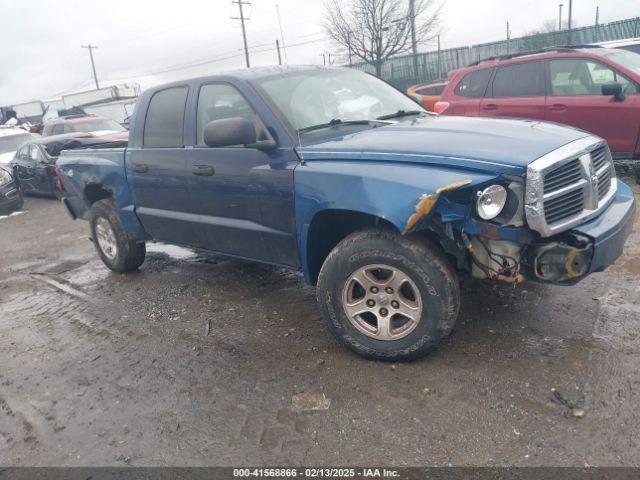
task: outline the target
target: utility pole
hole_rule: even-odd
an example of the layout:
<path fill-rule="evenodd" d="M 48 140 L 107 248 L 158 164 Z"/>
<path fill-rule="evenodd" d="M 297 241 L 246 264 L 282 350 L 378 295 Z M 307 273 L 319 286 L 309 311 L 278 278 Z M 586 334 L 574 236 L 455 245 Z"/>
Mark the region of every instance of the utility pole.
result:
<path fill-rule="evenodd" d="M 507 54 L 511 53 L 510 52 L 510 32 L 509 21 L 507 21 L 506 24 L 506 31 L 507 49 Z"/>
<path fill-rule="evenodd" d="M 437 78 L 440 79 L 441 77 L 441 49 L 440 38 L 440 34 L 438 34 L 437 37 Z"/>
<path fill-rule="evenodd" d="M 276 46 L 278 59 L 278 63 L 281 67 L 282 63 L 282 59 L 281 56 L 279 40 L 277 38 L 276 40 Z"/>
<path fill-rule="evenodd" d="M 562 29 L 562 13 L 563 3 L 559 4 L 559 16 L 558 27 L 558 31 L 561 31 Z"/>
<path fill-rule="evenodd" d="M 81 48 L 85 48 L 89 50 L 90 59 L 92 68 L 94 81 L 95 81 L 96 89 L 100 89 L 99 85 L 96 71 L 95 66 L 93 55 L 92 53 L 93 49 L 97 49 L 98 47 L 94 45 L 89 44 L 87 45 L 81 45 Z"/>
<path fill-rule="evenodd" d="M 568 21 L 568 44 L 571 45 L 572 22 L 572 0 L 569 0 Z"/>
<path fill-rule="evenodd" d="M 596 7 L 595 25 L 597 28 L 599 24 L 599 6 Z"/>
<path fill-rule="evenodd" d="M 250 5 L 250 3 L 243 0 L 233 0 L 231 4 L 237 4 L 239 9 L 239 17 L 230 17 L 233 19 L 240 19 L 243 39 L 245 53 L 246 67 L 250 69 L 250 63 L 247 42 L 245 26 L 245 19 L 243 9 L 243 5 Z"/>
<path fill-rule="evenodd" d="M 283 32 L 278 4 L 275 5 L 276 10 L 279 27 L 281 37 L 283 53 L 284 53 L 285 63 L 288 63 L 287 56 L 287 54 Z"/>

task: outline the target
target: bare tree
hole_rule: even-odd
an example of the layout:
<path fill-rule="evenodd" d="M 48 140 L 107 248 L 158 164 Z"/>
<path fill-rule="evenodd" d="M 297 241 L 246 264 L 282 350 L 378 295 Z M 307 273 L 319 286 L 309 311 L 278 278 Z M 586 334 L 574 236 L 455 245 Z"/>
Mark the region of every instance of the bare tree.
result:
<path fill-rule="evenodd" d="M 540 34 L 553 32 L 558 31 L 558 24 L 556 20 L 552 19 L 546 19 L 543 23 L 539 28 L 536 28 L 529 31 L 525 32 L 525 36 L 537 35 Z M 562 30 L 568 30 L 568 21 L 566 20 L 562 22 Z M 573 28 L 577 27 L 574 20 L 572 27 Z"/>
<path fill-rule="evenodd" d="M 413 44 L 411 23 L 412 13 L 415 20 L 415 42 L 419 45 L 431 40 L 438 35 L 442 6 L 437 0 L 352 0 L 348 6 L 344 0 L 329 0 L 326 5 L 327 17 L 325 28 L 327 35 L 351 56 L 355 57 L 373 66 L 376 70 L 376 74 L 380 76 L 383 62 L 390 57 L 411 51 Z"/>

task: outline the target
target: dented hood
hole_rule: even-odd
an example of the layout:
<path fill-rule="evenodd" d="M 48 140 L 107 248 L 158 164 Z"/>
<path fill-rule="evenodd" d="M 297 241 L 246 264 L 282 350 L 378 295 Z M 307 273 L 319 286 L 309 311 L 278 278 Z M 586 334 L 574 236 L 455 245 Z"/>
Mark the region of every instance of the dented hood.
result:
<path fill-rule="evenodd" d="M 417 118 L 375 128 L 371 128 L 344 135 L 345 128 L 335 128 L 335 136 L 313 141 L 303 139 L 303 145 L 296 150 L 304 160 L 336 159 L 355 160 L 359 159 L 366 160 L 436 163 L 488 171 L 504 170 L 514 172 L 514 170 L 523 171 L 529 163 L 551 151 L 580 138 L 588 136 L 587 132 L 551 123 L 537 121 L 493 118 L 443 116 L 430 116 Z"/>

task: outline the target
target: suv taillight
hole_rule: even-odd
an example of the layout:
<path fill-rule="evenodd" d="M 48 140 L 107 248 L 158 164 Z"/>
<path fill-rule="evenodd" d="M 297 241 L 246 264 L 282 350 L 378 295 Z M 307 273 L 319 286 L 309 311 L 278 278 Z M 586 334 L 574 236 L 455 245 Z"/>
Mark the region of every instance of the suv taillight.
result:
<path fill-rule="evenodd" d="M 450 103 L 445 101 L 439 101 L 435 103 L 434 107 L 434 111 L 436 114 L 440 114 L 444 112 L 450 105 Z"/>

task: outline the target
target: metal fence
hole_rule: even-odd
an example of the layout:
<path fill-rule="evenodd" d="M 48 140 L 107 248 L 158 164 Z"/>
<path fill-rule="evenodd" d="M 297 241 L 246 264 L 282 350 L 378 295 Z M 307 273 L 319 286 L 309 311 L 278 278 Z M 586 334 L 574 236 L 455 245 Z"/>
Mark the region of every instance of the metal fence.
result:
<path fill-rule="evenodd" d="M 463 47 L 396 57 L 388 60 L 383 64 L 381 77 L 395 86 L 403 90 L 412 85 L 433 82 L 446 78 L 448 72 L 468 65 L 478 60 L 493 56 L 539 49 L 552 46 L 585 44 L 636 37 L 640 36 L 640 17 L 636 17 L 604 24 L 575 28 L 571 30 L 558 31 Z M 365 63 L 360 63 L 352 67 L 375 74 L 375 68 Z"/>

